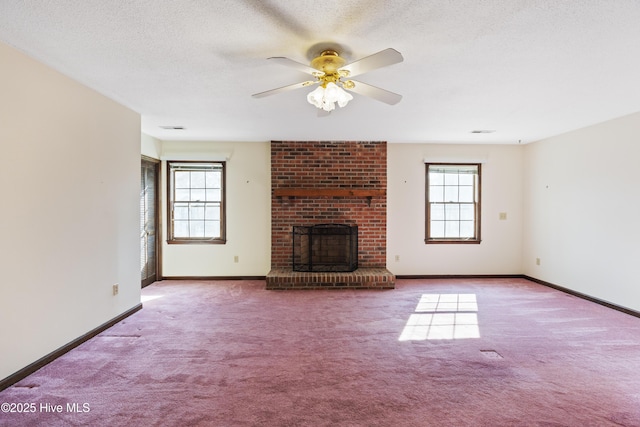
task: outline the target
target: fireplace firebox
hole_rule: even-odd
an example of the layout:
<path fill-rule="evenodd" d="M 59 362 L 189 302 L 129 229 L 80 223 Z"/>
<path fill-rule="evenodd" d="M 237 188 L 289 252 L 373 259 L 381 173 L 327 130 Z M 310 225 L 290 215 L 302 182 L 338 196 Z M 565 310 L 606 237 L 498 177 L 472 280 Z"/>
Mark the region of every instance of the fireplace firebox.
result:
<path fill-rule="evenodd" d="M 310 226 L 293 226 L 293 270 L 303 272 L 350 272 L 358 269 L 358 225 L 333 224 L 319 224 Z"/>

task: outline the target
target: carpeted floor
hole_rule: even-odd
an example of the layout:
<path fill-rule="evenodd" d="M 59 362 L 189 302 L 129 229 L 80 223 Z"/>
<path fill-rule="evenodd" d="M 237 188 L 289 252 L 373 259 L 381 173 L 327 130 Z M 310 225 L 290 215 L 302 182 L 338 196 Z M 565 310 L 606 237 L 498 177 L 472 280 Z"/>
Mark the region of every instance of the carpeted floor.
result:
<path fill-rule="evenodd" d="M 0 413 L 0 426 L 519 426 L 640 426 L 640 319 L 580 299 L 522 279 L 398 280 L 395 291 L 265 291 L 264 281 L 160 282 L 143 289 L 144 309 L 0 393 L 0 403 L 36 409 L 28 413 Z"/>

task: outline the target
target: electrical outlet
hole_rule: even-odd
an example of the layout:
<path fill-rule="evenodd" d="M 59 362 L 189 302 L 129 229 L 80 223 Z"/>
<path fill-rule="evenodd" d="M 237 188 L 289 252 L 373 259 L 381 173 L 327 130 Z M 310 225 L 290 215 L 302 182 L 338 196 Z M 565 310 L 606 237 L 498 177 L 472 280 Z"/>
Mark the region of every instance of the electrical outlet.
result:
<path fill-rule="evenodd" d="M 536 265 L 540 265 L 541 261 L 540 263 L 540 258 L 536 258 Z"/>
<path fill-rule="evenodd" d="M 395 261 L 398 262 L 400 261 L 400 257 L 399 255 L 395 255 Z"/>
<path fill-rule="evenodd" d="M 500 212 L 499 215 L 499 219 L 502 220 L 506 220 L 507 218 L 507 213 L 505 212 Z"/>
<path fill-rule="evenodd" d="M 238 263 L 239 261 L 239 256 L 235 255 L 237 256 L 234 256 L 234 263 Z"/>
<path fill-rule="evenodd" d="M 119 286 L 118 284 L 114 284 L 112 287 L 113 296 L 114 296 L 118 295 L 119 291 Z"/>

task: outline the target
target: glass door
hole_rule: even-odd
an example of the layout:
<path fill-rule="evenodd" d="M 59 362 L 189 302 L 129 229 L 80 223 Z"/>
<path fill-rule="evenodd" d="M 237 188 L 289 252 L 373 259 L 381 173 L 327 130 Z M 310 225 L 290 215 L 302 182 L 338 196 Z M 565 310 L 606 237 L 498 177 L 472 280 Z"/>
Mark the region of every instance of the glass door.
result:
<path fill-rule="evenodd" d="M 140 212 L 140 220 L 141 276 L 141 286 L 144 287 L 158 280 L 158 240 L 156 231 L 158 222 L 158 192 L 159 162 L 152 159 L 143 158 L 141 166 Z"/>

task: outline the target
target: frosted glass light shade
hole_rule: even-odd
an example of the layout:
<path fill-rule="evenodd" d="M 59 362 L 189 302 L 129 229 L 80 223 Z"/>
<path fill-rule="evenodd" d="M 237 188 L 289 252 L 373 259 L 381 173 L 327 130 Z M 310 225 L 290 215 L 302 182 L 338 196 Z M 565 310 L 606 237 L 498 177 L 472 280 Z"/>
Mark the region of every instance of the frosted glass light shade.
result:
<path fill-rule="evenodd" d="M 324 89 L 321 85 L 307 95 L 307 99 L 309 103 L 310 103 L 318 108 L 322 108 L 323 101 L 324 95 Z"/>
<path fill-rule="evenodd" d="M 321 86 L 318 87 L 307 95 L 307 99 L 309 103 L 317 107 L 326 111 L 331 111 L 335 109 L 335 105 L 337 102 L 339 107 L 343 107 L 347 105 L 349 101 L 353 99 L 353 96 L 337 85 L 332 82 L 328 82 L 325 87 Z"/>

